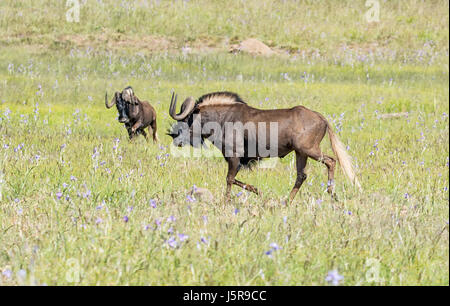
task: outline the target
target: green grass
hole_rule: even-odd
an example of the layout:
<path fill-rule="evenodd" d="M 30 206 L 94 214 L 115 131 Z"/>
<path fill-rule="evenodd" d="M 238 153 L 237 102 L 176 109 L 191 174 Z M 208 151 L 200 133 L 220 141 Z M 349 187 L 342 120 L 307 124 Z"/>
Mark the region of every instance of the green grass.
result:
<path fill-rule="evenodd" d="M 99 36 L 115 41 L 121 35 L 138 38 L 149 35 L 172 38 L 177 46 L 206 40 L 213 44 L 219 44 L 224 41 L 235 42 L 250 37 L 256 37 L 271 45 L 285 48 L 289 50 L 318 50 L 322 53 L 333 55 L 342 44 L 366 47 L 370 44 L 377 43 L 384 48 L 395 50 L 402 53 L 406 50 L 418 50 L 427 42 L 439 49 L 447 49 L 448 41 L 448 1 L 420 1 L 416 0 L 388 1 L 380 1 L 380 22 L 376 24 L 368 24 L 364 16 L 368 9 L 365 5 L 365 1 L 343 1 L 335 2 L 326 0 L 310 1 L 231 0 L 224 6 L 222 1 L 217 0 L 167 1 L 150 0 L 146 1 L 116 1 L 110 0 L 88 1 L 81 8 L 78 24 L 65 22 L 66 12 L 70 6 L 66 6 L 66 1 L 39 0 L 15 1 L 7 0 L 0 3 L 2 38 L 10 44 L 22 43 L 31 44 L 52 43 L 63 35 L 83 35 L 91 38 L 91 44 Z"/>
<path fill-rule="evenodd" d="M 54 6 L 40 4 L 48 1 L 1 2 L 0 8 L 0 86 L 0 284 L 167 285 L 326 285 L 325 276 L 334 269 L 344 276 L 343 285 L 449 285 L 449 208 L 448 1 L 381 3 L 381 23 L 371 31 L 364 31 L 359 25 L 366 25 L 359 12 L 365 12 L 364 1 L 354 7 L 347 1 L 330 10 L 331 1 L 303 2 L 233 1 L 225 10 L 217 1 L 153 1 L 151 10 L 129 10 L 105 3 L 105 9 L 95 8 L 92 0 L 82 12 L 80 24 L 65 24 L 63 1 Z M 176 158 L 164 131 L 173 123 L 167 112 L 172 89 L 183 98 L 223 89 L 238 92 L 252 107 L 281 108 L 302 105 L 325 114 L 353 157 L 364 192 L 355 191 L 339 169 L 336 175 L 336 190 L 341 202 L 333 202 L 325 191 L 326 167 L 310 160 L 307 167 L 308 179 L 291 205 L 283 204 L 295 181 L 294 156 L 290 155 L 278 162 L 275 168 L 239 172 L 238 178 L 262 189 L 262 198 L 233 187 L 232 203 L 224 203 L 226 164 L 221 158 Z M 92 48 L 53 43 L 50 50 L 36 46 L 37 41 L 50 42 L 65 34 L 108 35 L 121 29 L 127 35 L 156 35 L 173 38 L 178 46 L 205 38 L 214 41 L 255 36 L 278 47 L 286 45 L 322 49 L 322 57 L 296 55 L 261 58 L 243 54 L 233 55 L 220 50 L 183 55 L 176 47 L 161 53 L 136 52 L 132 46 L 106 51 L 101 44 Z M 130 144 L 125 129 L 116 121 L 116 111 L 104 108 L 104 91 L 110 94 L 131 84 L 139 98 L 150 101 L 157 111 L 160 145 L 145 142 L 142 136 Z M 344 42 L 364 44 L 383 40 L 390 31 L 398 37 L 385 46 L 389 51 L 403 51 L 392 57 L 349 51 L 336 56 L 330 50 Z M 188 202 L 185 195 L 193 185 L 210 189 L 215 200 Z M 407 118 L 380 119 L 379 114 L 408 112 Z M 416 56 L 426 40 L 434 43 L 423 57 Z M 166 241 L 175 236 L 180 246 L 173 248 Z M 282 247 L 266 256 L 272 242 Z M 322 150 L 332 153 L 327 139 L 323 141 Z M 158 203 L 155 209 L 148 203 L 152 198 Z M 181 243 L 178 234 L 190 236 Z M 330 33 L 320 42 L 320 32 Z M 34 9 L 46 12 L 46 19 Z M 26 32 L 27 39 L 15 39 Z M 357 59 L 362 53 L 368 60 Z"/>

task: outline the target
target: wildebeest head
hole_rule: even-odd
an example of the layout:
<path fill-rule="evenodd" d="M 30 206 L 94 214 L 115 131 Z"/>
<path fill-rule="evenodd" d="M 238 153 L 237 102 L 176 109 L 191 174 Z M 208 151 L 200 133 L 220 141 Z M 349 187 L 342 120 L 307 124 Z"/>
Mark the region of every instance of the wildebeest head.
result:
<path fill-rule="evenodd" d="M 197 120 L 195 114 L 195 106 L 196 106 L 194 98 L 188 97 L 182 104 L 181 108 L 180 113 L 176 114 L 176 108 L 177 96 L 173 93 L 170 104 L 169 111 L 170 116 L 177 121 L 169 130 L 167 134 L 173 138 L 173 144 L 179 147 L 187 145 L 190 145 L 194 147 L 198 147 L 203 143 L 203 139 L 200 132 L 196 133 L 195 128 L 194 122 Z"/>
<path fill-rule="evenodd" d="M 108 103 L 107 92 L 105 95 L 105 104 L 108 109 L 112 107 L 115 103 L 119 116 L 118 121 L 122 123 L 127 123 L 130 121 L 129 116 L 130 110 L 130 106 L 132 107 L 138 104 L 136 96 L 135 96 L 132 87 L 128 86 L 120 93 L 116 92 L 110 103 Z"/>

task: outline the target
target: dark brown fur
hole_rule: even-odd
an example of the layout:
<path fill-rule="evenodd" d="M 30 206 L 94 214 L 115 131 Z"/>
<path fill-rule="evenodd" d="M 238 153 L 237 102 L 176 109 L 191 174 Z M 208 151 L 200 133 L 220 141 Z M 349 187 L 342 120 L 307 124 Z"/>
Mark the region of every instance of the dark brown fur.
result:
<path fill-rule="evenodd" d="M 265 122 L 268 129 L 270 122 L 276 122 L 278 126 L 278 157 L 283 157 L 295 150 L 296 158 L 297 178 L 289 197 L 291 202 L 306 178 L 305 169 L 308 157 L 320 162 L 326 166 L 328 171 L 328 192 L 333 195 L 335 165 L 337 161 L 333 157 L 323 154 L 320 148 L 320 144 L 324 136 L 328 132 L 333 149 L 346 175 L 359 187 L 358 181 L 353 172 L 350 158 L 345 151 L 342 144 L 332 130 L 328 122 L 322 115 L 303 106 L 298 106 L 288 109 L 279 109 L 263 110 L 254 108 L 246 104 L 238 95 L 226 92 L 205 95 L 198 99 L 191 111 L 186 117 L 179 121 L 187 122 L 191 126 L 194 114 L 201 114 L 201 127 L 208 122 L 217 122 L 223 127 L 226 122 L 240 122 L 244 124 L 250 122 L 254 123 Z M 264 158 L 257 152 L 256 156 L 236 156 L 226 157 L 222 146 L 221 150 L 228 164 L 227 184 L 226 195 L 229 199 L 232 184 L 236 185 L 258 194 L 260 192 L 253 186 L 239 181 L 235 178 L 241 166 L 245 166 L 254 161 Z M 252 137 L 244 133 L 244 143 L 257 142 L 257 135 Z M 270 132 L 266 132 L 266 144 L 270 145 Z M 211 136 L 201 134 L 202 139 Z M 192 106 L 182 106 L 181 109 Z M 186 100 L 184 104 L 188 105 Z M 205 103 L 202 101 L 210 101 Z"/>
<path fill-rule="evenodd" d="M 121 92 L 123 93 L 116 92 L 114 98 L 109 105 L 107 101 L 107 96 L 105 96 L 105 103 L 107 108 L 110 108 L 115 102 L 119 113 L 119 122 L 124 123 L 125 126 L 129 135 L 130 140 L 134 138 L 137 135 L 142 134 L 148 141 L 148 136 L 144 129 L 148 127 L 148 131 L 152 136 L 154 142 L 158 142 L 156 116 L 156 110 L 150 105 L 148 101 L 140 101 L 138 97 L 134 93 L 131 87 L 127 87 Z"/>
<path fill-rule="evenodd" d="M 136 96 L 137 104 L 129 104 L 129 121 L 126 125 L 129 134 L 130 140 L 136 135 L 140 133 L 148 140 L 148 136 L 144 129 L 148 127 L 149 132 L 152 136 L 154 142 L 158 141 L 157 131 L 156 116 L 156 112 L 154 108 L 150 105 L 148 101 L 140 101 Z"/>

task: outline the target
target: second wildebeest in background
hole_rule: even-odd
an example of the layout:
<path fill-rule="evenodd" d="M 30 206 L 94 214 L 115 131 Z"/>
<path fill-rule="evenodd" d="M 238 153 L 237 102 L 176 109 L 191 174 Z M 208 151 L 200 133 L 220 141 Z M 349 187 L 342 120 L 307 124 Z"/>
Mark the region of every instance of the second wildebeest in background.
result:
<path fill-rule="evenodd" d="M 130 140 L 135 136 L 141 134 L 148 140 L 148 136 L 144 129 L 148 127 L 148 131 L 152 136 L 154 142 L 158 142 L 156 118 L 156 110 L 146 101 L 140 101 L 135 94 L 131 86 L 127 86 L 121 93 L 116 92 L 110 103 L 108 103 L 107 92 L 105 95 L 105 104 L 108 109 L 115 105 L 119 113 L 118 121 L 125 124 Z"/>

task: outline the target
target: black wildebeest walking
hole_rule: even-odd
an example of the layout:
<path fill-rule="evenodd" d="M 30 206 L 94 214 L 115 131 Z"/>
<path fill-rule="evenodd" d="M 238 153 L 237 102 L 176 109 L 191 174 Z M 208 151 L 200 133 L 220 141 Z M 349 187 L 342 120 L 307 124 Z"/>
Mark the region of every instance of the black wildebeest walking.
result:
<path fill-rule="evenodd" d="M 129 85 L 120 93 L 116 92 L 110 103 L 108 103 L 107 92 L 105 95 L 105 104 L 108 109 L 115 105 L 119 114 L 118 122 L 124 123 L 129 135 L 130 141 L 135 135 L 142 134 L 148 141 L 148 136 L 144 129 L 148 127 L 149 134 L 152 134 L 154 142 L 158 142 L 156 118 L 156 110 L 146 101 L 140 101 L 134 93 L 133 89 Z"/>
<path fill-rule="evenodd" d="M 295 150 L 296 157 L 297 177 L 289 198 L 289 202 L 294 198 L 307 176 L 304 171 L 308 157 L 325 164 L 328 170 L 328 185 L 327 190 L 334 198 L 334 173 L 336 161 L 333 157 L 323 154 L 320 148 L 320 143 L 327 131 L 328 132 L 332 148 L 344 172 L 351 182 L 360 188 L 358 180 L 353 170 L 351 159 L 347 153 L 344 146 L 333 131 L 324 116 L 303 106 L 298 106 L 288 109 L 279 109 L 263 110 L 254 108 L 246 104 L 237 94 L 229 92 L 217 92 L 204 95 L 196 101 L 191 97 L 187 98 L 182 104 L 180 113 L 176 115 L 176 96 L 172 95 L 169 111 L 170 116 L 177 121 L 168 134 L 172 137 L 175 145 L 180 146 L 188 144 L 197 147 L 206 139 L 213 139 L 213 144 L 221 150 L 228 164 L 226 197 L 229 199 L 232 184 L 234 184 L 253 192 L 259 194 L 258 190 L 253 186 L 235 179 L 241 166 L 248 166 L 253 162 L 265 157 L 283 157 Z M 237 143 L 237 136 L 233 132 L 241 132 L 243 143 L 243 147 L 240 152 Z M 266 148 L 275 145 L 275 153 L 267 156 Z M 227 135 L 227 126 L 230 122 L 233 127 L 232 133 Z M 260 126 L 262 123 L 262 128 L 251 129 L 251 127 Z M 216 127 L 211 128 L 211 123 L 215 123 Z M 257 148 L 251 152 L 249 148 Z"/>

